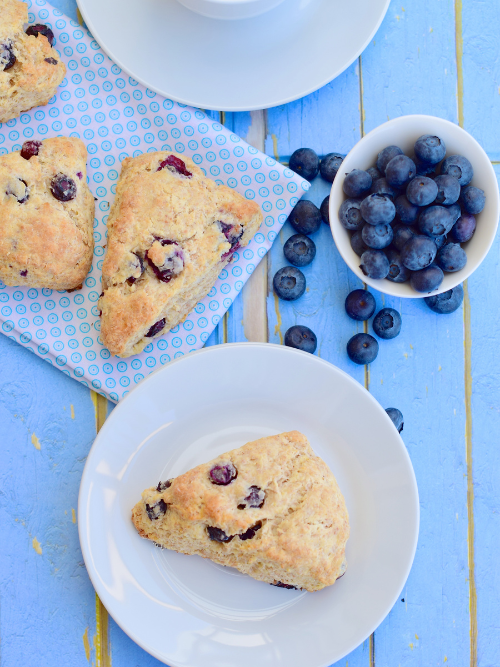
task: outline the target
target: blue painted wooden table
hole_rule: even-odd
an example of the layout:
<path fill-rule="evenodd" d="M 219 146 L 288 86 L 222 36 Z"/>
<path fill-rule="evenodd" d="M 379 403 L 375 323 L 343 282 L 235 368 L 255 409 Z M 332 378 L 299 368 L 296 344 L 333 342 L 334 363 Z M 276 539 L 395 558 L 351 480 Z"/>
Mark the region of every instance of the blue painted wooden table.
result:
<path fill-rule="evenodd" d="M 392 305 L 402 313 L 404 325 L 400 337 L 380 347 L 379 357 L 369 368 L 357 367 L 346 358 L 345 342 L 362 327 L 347 317 L 342 307 L 347 292 L 361 285 L 339 257 L 326 224 L 315 236 L 319 255 L 305 271 L 309 292 L 295 304 L 278 301 L 267 286 L 284 261 L 282 245 L 291 232 L 287 223 L 272 250 L 207 344 L 247 340 L 266 340 L 280 344 L 287 328 L 295 323 L 307 324 L 318 334 L 318 355 L 347 371 L 375 395 L 384 407 L 397 406 L 405 414 L 404 440 L 416 471 L 421 503 L 421 530 L 414 566 L 399 601 L 372 637 L 339 664 L 355 667 L 431 666 L 435 665 L 496 667 L 500 666 L 500 569 L 497 562 L 500 551 L 500 453 L 497 434 L 500 430 L 500 383 L 497 346 L 500 342 L 500 271 L 498 238 L 481 268 L 467 281 L 463 307 L 451 316 L 435 316 L 421 300 L 397 300 L 375 293 L 378 306 Z M 109 408 L 106 401 L 3 336 L 0 340 L 0 422 L 2 435 L 0 469 L 0 622 L 2 666 L 77 666 L 152 667 L 160 664 L 134 644 L 114 623 L 94 593 L 79 550 L 76 520 L 77 495 L 86 455 Z M 365 133 L 390 118 L 409 113 L 429 113 L 459 123 L 481 142 L 500 175 L 500 51 L 499 47 L 500 3 L 496 0 L 411 0 L 403 6 L 394 0 L 379 31 L 361 58 L 333 82 L 304 99 L 264 112 L 221 114 L 224 123 L 251 143 L 284 162 L 295 149 L 307 145 L 321 154 L 333 151 L 347 152 Z M 325 182 L 316 182 L 307 196 L 319 205 L 329 188 Z M 67 15 L 77 18 L 75 0 L 53 0 Z"/>

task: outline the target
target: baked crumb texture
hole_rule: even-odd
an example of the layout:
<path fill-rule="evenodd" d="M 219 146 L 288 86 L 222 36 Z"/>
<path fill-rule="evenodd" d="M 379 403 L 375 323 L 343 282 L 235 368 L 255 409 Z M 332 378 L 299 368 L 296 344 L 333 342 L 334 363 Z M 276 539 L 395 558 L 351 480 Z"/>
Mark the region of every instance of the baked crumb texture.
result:
<path fill-rule="evenodd" d="M 349 533 L 349 519 L 343 496 L 332 473 L 324 461 L 314 454 L 305 436 L 299 432 L 293 431 L 260 439 L 228 452 L 177 477 L 146 490 L 132 512 L 132 520 L 140 535 L 153 541 L 158 546 L 186 554 L 196 554 L 220 564 L 230 566 L 258 580 L 283 587 L 316 591 L 333 584 L 346 570 L 345 548 Z M 214 483 L 214 479 L 221 481 L 232 480 L 226 484 Z"/>
<path fill-rule="evenodd" d="M 90 268 L 93 252 L 94 199 L 88 187 L 86 179 L 86 148 L 82 141 L 76 138 L 59 137 L 47 139 L 42 142 L 26 142 L 24 146 L 31 145 L 35 154 L 26 159 L 20 151 L 0 156 L 0 278 L 6 285 L 15 286 L 44 287 L 57 290 L 77 288 L 81 286 Z M 72 199 L 60 201 L 53 192 L 59 197 Z M 61 192 L 61 183 L 67 188 Z"/>
<path fill-rule="evenodd" d="M 25 29 L 28 29 L 28 7 L 26 3 L 15 0 L 0 0 L 0 124 L 17 117 L 22 113 L 38 106 L 46 105 L 65 76 L 66 68 L 56 50 L 52 48 L 46 36 L 40 33 L 36 36 L 26 34 Z M 16 61 L 12 65 L 14 56 Z"/>
<path fill-rule="evenodd" d="M 102 341 L 112 354 L 125 357 L 138 353 L 154 338 L 167 332 L 185 319 L 199 301 L 210 291 L 222 269 L 230 262 L 234 251 L 248 244 L 262 222 L 261 207 L 232 190 L 205 177 L 202 171 L 187 156 L 161 151 L 123 160 L 115 199 L 108 218 L 107 250 L 103 265 L 103 295 L 99 302 Z"/>

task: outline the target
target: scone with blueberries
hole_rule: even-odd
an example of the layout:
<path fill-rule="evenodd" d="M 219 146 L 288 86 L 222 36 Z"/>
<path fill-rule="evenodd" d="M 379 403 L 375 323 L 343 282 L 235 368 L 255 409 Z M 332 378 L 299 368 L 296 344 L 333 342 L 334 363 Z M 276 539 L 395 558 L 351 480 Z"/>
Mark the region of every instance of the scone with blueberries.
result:
<path fill-rule="evenodd" d="M 115 199 L 108 218 L 107 248 L 102 271 L 103 294 L 100 300 L 102 341 L 112 354 L 125 357 L 138 353 L 155 337 L 167 332 L 185 319 L 199 300 L 204 298 L 216 281 L 221 270 L 230 262 L 234 251 L 248 244 L 262 222 L 262 213 L 260 207 L 224 185 L 218 185 L 210 179 L 188 158 L 171 152 L 161 151 L 123 160 Z"/>
<path fill-rule="evenodd" d="M 21 150 L 0 157 L 0 278 L 6 285 L 15 286 L 42 287 L 58 290 L 75 289 L 81 286 L 90 268 L 93 252 L 94 199 L 86 183 L 86 148 L 82 141 L 76 138 L 61 137 L 47 139 L 43 141 L 26 141 Z"/>
<path fill-rule="evenodd" d="M 280 587 L 316 591 L 333 584 L 346 570 L 345 549 L 349 534 L 349 519 L 344 499 L 335 479 L 325 462 L 314 453 L 306 437 L 297 430 L 260 439 L 228 452 L 177 477 L 160 483 L 155 487 L 145 490 L 132 512 L 132 520 L 140 535 L 151 540 L 158 546 L 191 555 L 196 554 L 220 564 L 230 566 L 258 580 Z"/>
<path fill-rule="evenodd" d="M 52 30 L 44 24 L 28 25 L 28 7 L 26 3 L 15 0 L 0 0 L 0 124 L 16 117 L 36 106 L 46 105 L 65 76 L 66 68 L 59 55 L 52 45 L 55 39 Z"/>

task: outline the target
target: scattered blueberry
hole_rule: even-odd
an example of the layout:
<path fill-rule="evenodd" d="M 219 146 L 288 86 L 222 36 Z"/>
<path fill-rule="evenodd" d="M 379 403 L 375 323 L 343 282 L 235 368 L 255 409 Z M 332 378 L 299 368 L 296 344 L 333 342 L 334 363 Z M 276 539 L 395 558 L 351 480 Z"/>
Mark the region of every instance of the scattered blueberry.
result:
<path fill-rule="evenodd" d="M 324 223 L 328 225 L 330 224 L 329 217 L 329 203 L 330 195 L 329 195 L 324 198 L 320 207 L 320 212 Z"/>
<path fill-rule="evenodd" d="M 444 278 L 443 270 L 435 264 L 432 264 L 421 270 L 412 272 L 410 279 L 411 286 L 418 292 L 426 292 L 428 293 L 438 288 L 441 284 Z"/>
<path fill-rule="evenodd" d="M 25 32 L 29 36 L 33 36 L 38 37 L 39 34 L 44 35 L 47 39 L 50 45 L 53 46 L 54 40 L 54 35 L 51 29 L 47 25 L 41 24 L 35 24 L 28 27 Z"/>
<path fill-rule="evenodd" d="M 286 331 L 284 339 L 284 345 L 301 350 L 313 354 L 317 347 L 317 338 L 313 331 L 307 327 L 302 325 L 296 325 L 291 327 Z"/>
<path fill-rule="evenodd" d="M 446 147 L 444 142 L 439 137 L 430 135 L 422 135 L 416 142 L 414 146 L 415 156 L 422 162 L 434 165 L 440 162 L 445 157 L 446 151 Z"/>
<path fill-rule="evenodd" d="M 152 326 L 149 330 L 145 335 L 145 337 L 153 337 L 164 329 L 166 323 L 165 318 L 163 318 L 152 325 Z"/>
<path fill-rule="evenodd" d="M 472 186 L 468 186 L 462 189 L 460 198 L 465 211 L 470 214 L 476 215 L 483 210 L 486 200 L 484 190 Z"/>
<path fill-rule="evenodd" d="M 7 71 L 13 67 L 16 61 L 16 57 L 13 52 L 11 44 L 0 44 L 0 68 L 3 64 L 3 71 Z"/>
<path fill-rule="evenodd" d="M 158 167 L 157 171 L 162 171 L 166 166 L 170 171 L 178 173 L 188 178 L 192 178 L 192 173 L 188 171 L 185 164 L 183 160 L 173 155 L 169 155 L 165 160 L 161 161 Z"/>
<path fill-rule="evenodd" d="M 437 248 L 432 239 L 426 236 L 416 235 L 411 238 L 406 242 L 401 251 L 401 261 L 406 267 L 412 271 L 419 271 L 431 265 L 437 253 Z"/>
<path fill-rule="evenodd" d="M 376 164 L 377 168 L 383 176 L 386 172 L 386 168 L 388 164 L 395 156 L 399 155 L 403 155 L 403 151 L 397 146 L 392 145 L 385 148 L 380 152 L 378 154 L 377 162 Z"/>
<path fill-rule="evenodd" d="M 29 160 L 32 156 L 37 156 L 42 145 L 41 141 L 32 140 L 28 140 L 23 143 L 20 154 L 24 159 Z"/>
<path fill-rule="evenodd" d="M 289 162 L 289 168 L 293 171 L 309 181 L 312 181 L 317 176 L 319 169 L 319 157 L 313 149 L 307 148 L 300 148 L 292 153 Z"/>
<path fill-rule="evenodd" d="M 364 220 L 371 225 L 388 224 L 393 220 L 396 214 L 396 209 L 394 204 L 388 196 L 380 194 L 370 194 L 361 202 L 360 211 Z"/>
<path fill-rule="evenodd" d="M 375 167 L 371 167 L 365 171 L 371 175 L 372 179 L 373 182 L 377 180 L 382 177 L 382 173 Z"/>
<path fill-rule="evenodd" d="M 363 273 L 368 277 L 374 279 L 383 279 L 388 275 L 389 269 L 389 261 L 383 251 L 369 249 L 362 254 L 360 267 Z"/>
<path fill-rule="evenodd" d="M 453 225 L 453 219 L 450 213 L 445 207 L 434 205 L 423 210 L 419 217 L 418 224 L 421 233 L 431 237 L 443 235 L 449 232 Z"/>
<path fill-rule="evenodd" d="M 258 530 L 262 527 L 262 522 L 258 521 L 256 524 L 249 528 L 243 533 L 239 535 L 240 540 L 245 540 L 252 539 L 255 535 Z"/>
<path fill-rule="evenodd" d="M 399 434 L 403 431 L 404 424 L 403 417 L 401 411 L 395 408 L 386 408 L 386 412 L 392 421 Z"/>
<path fill-rule="evenodd" d="M 397 188 L 401 188 L 416 176 L 416 168 L 414 162 L 408 157 L 404 155 L 397 155 L 389 162 L 386 168 L 386 177 L 389 184 Z"/>
<path fill-rule="evenodd" d="M 151 521 L 156 520 L 165 514 L 167 510 L 167 504 L 161 498 L 158 502 L 151 506 L 147 502 L 145 506 L 148 517 Z"/>
<path fill-rule="evenodd" d="M 399 283 L 406 282 L 410 276 L 410 271 L 405 267 L 401 261 L 400 254 L 396 249 L 388 248 L 386 252 L 389 262 L 389 272 L 387 276 L 387 279 L 393 282 Z"/>
<path fill-rule="evenodd" d="M 289 301 L 295 300 L 299 298 L 304 294 L 306 287 L 306 282 L 304 274 L 298 269 L 294 267 L 287 266 L 278 270 L 275 275 L 273 281 L 273 286 L 275 291 L 279 298 Z"/>
<path fill-rule="evenodd" d="M 442 174 L 435 177 L 435 182 L 438 188 L 438 191 L 435 203 L 442 205 L 451 205 L 458 201 L 460 194 L 460 185 L 455 177 L 448 174 Z"/>
<path fill-rule="evenodd" d="M 416 235 L 415 231 L 411 228 L 403 225 L 399 225 L 392 229 L 394 234 L 392 244 L 400 253 L 407 242 Z"/>
<path fill-rule="evenodd" d="M 462 285 L 457 285 L 457 286 L 447 291 L 440 294 L 428 297 L 424 297 L 424 301 L 430 309 L 439 314 L 449 314 L 456 311 L 462 303 L 464 294 Z"/>
<path fill-rule="evenodd" d="M 256 486 L 251 486 L 249 490 L 249 495 L 245 497 L 246 505 L 251 508 L 261 508 L 264 504 L 266 495 L 264 491 L 260 487 Z"/>
<path fill-rule="evenodd" d="M 359 199 L 345 199 L 342 203 L 339 209 L 339 221 L 344 228 L 350 231 L 356 231 L 362 228 L 364 221 L 360 210 L 361 202 Z"/>
<path fill-rule="evenodd" d="M 472 237 L 476 228 L 476 220 L 473 215 L 464 213 L 453 226 L 450 233 L 451 238 L 458 243 L 463 243 L 469 241 Z"/>
<path fill-rule="evenodd" d="M 319 230 L 322 220 L 321 212 L 313 202 L 308 200 L 299 200 L 292 211 L 289 217 L 289 220 L 293 228 L 300 233 L 309 235 Z"/>
<path fill-rule="evenodd" d="M 333 182 L 342 163 L 345 156 L 341 154 L 335 153 L 329 153 L 321 160 L 319 170 L 320 168 L 320 174 L 324 180 L 329 182 Z"/>
<path fill-rule="evenodd" d="M 301 234 L 296 234 L 289 238 L 284 245 L 283 249 L 285 257 L 290 263 L 297 267 L 302 267 L 311 263 L 316 255 L 316 245 L 309 237 Z"/>
<path fill-rule="evenodd" d="M 459 244 L 451 243 L 447 243 L 437 252 L 436 263 L 443 271 L 450 272 L 458 271 L 465 267 L 467 260 L 467 256 L 465 252 Z"/>
<path fill-rule="evenodd" d="M 235 466 L 231 463 L 226 463 L 228 464 L 217 465 L 212 468 L 209 472 L 210 479 L 213 484 L 222 486 L 226 486 L 232 482 L 238 476 L 238 472 Z"/>
<path fill-rule="evenodd" d="M 419 207 L 416 205 L 411 203 L 405 195 L 401 194 L 396 198 L 394 202 L 398 219 L 403 223 L 407 225 L 413 225 L 417 220 L 419 212 Z"/>
<path fill-rule="evenodd" d="M 347 352 L 350 359 L 357 364 L 368 364 L 374 361 L 378 354 L 378 348 L 379 348 L 377 340 L 369 334 L 362 333 L 358 333 L 349 340 L 347 344 Z"/>
<path fill-rule="evenodd" d="M 214 541 L 226 543 L 230 542 L 234 537 L 234 535 L 227 535 L 222 529 L 215 527 L 207 526 L 207 531 L 210 539 Z"/>
<path fill-rule="evenodd" d="M 378 194 L 385 195 L 392 200 L 398 196 L 399 190 L 389 185 L 385 177 L 382 177 L 373 182 L 370 190 L 371 194 Z"/>
<path fill-rule="evenodd" d="M 441 174 L 449 174 L 457 179 L 461 186 L 465 186 L 469 184 L 473 177 L 473 169 L 471 164 L 468 159 L 463 156 L 457 155 L 453 155 L 446 158 L 441 165 Z"/>
<path fill-rule="evenodd" d="M 350 239 L 351 248 L 360 258 L 364 252 L 369 249 L 364 242 L 362 238 L 362 230 L 358 230 L 353 233 Z"/>
<path fill-rule="evenodd" d="M 159 482 L 156 488 L 157 492 L 161 492 L 167 489 L 171 486 L 173 479 L 169 479 L 164 482 Z"/>
<path fill-rule="evenodd" d="M 449 212 L 451 215 L 454 223 L 456 222 L 461 215 L 461 209 L 459 204 L 454 204 L 446 207 Z"/>
<path fill-rule="evenodd" d="M 343 187 L 344 193 L 350 198 L 358 197 L 370 190 L 372 183 L 372 178 L 366 171 L 355 169 L 347 174 L 344 180 Z"/>
<path fill-rule="evenodd" d="M 392 241 L 393 237 L 393 230 L 390 224 L 377 224 L 379 225 L 366 224 L 362 230 L 362 239 L 369 248 L 378 249 L 382 249 L 388 247 Z"/>
<path fill-rule="evenodd" d="M 53 196 L 58 200 L 62 202 L 70 201 L 76 197 L 77 189 L 75 181 L 69 177 L 61 173 L 57 173 L 52 179 L 50 185 L 50 189 Z"/>
<path fill-rule="evenodd" d="M 435 200 L 438 193 L 438 187 L 434 180 L 425 176 L 419 176 L 412 179 L 408 185 L 406 191 L 407 198 L 410 203 L 420 207 L 426 206 L 430 204 Z"/>
<path fill-rule="evenodd" d="M 399 335 L 401 329 L 402 321 L 399 312 L 391 308 L 383 308 L 378 312 L 373 321 L 373 329 L 377 336 L 383 339 L 392 339 Z"/>
<path fill-rule="evenodd" d="M 376 304 L 373 295 L 365 289 L 356 289 L 349 293 L 345 301 L 345 309 L 348 316 L 357 321 L 366 321 L 372 316 L 375 311 Z"/>

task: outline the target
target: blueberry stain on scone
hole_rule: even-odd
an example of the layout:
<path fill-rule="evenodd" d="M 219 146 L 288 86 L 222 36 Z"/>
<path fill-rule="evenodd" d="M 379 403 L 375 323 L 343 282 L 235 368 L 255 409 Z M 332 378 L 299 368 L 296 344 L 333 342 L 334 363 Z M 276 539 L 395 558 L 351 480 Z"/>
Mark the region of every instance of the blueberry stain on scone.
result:
<path fill-rule="evenodd" d="M 16 62 L 16 57 L 13 51 L 12 44 L 10 43 L 0 44 L 0 70 L 6 71 L 12 68 Z"/>
<path fill-rule="evenodd" d="M 55 58 L 49 57 L 50 58 L 45 58 L 44 61 L 52 65 L 57 65 L 58 63 L 58 62 Z"/>
<path fill-rule="evenodd" d="M 52 194 L 56 199 L 62 202 L 67 202 L 75 198 L 77 193 L 77 187 L 75 181 L 71 178 L 61 173 L 57 173 L 51 180 L 50 187 Z"/>
<path fill-rule="evenodd" d="M 145 335 L 147 337 L 153 337 L 162 331 L 165 327 L 166 323 L 164 318 L 152 325 L 152 326 Z"/>
<path fill-rule="evenodd" d="M 173 479 L 169 479 L 164 482 L 159 482 L 156 488 L 157 491 L 160 492 L 164 491 L 170 487 L 172 483 Z"/>
<path fill-rule="evenodd" d="M 37 37 L 40 35 L 44 35 L 47 39 L 50 45 L 53 46 L 55 40 L 53 32 L 47 25 L 43 24 L 35 24 L 28 27 L 25 32 L 29 36 L 33 36 Z"/>
<path fill-rule="evenodd" d="M 278 581 L 270 584 L 273 585 L 273 586 L 281 588 L 294 590 L 298 590 L 297 587 L 289 584 L 286 584 L 280 581 Z"/>
<path fill-rule="evenodd" d="M 165 514 L 167 510 L 167 505 L 161 498 L 158 502 L 151 506 L 148 504 L 146 504 L 146 511 L 150 521 L 158 520 L 161 516 Z"/>
<path fill-rule="evenodd" d="M 262 523 L 263 522 L 259 521 L 257 523 L 249 528 L 243 533 L 238 536 L 242 540 L 248 540 L 254 538 L 257 531 L 262 527 Z"/>
<path fill-rule="evenodd" d="M 151 246 L 145 253 L 145 257 L 157 278 L 163 282 L 167 283 L 184 269 L 184 255 L 182 249 L 177 242 L 165 239 L 156 239 Z"/>
<path fill-rule="evenodd" d="M 222 529 L 215 527 L 207 526 L 207 530 L 210 540 L 218 542 L 227 543 L 231 541 L 234 537 L 234 535 L 227 535 Z"/>
<path fill-rule="evenodd" d="M 245 497 L 245 503 L 244 507 L 255 508 L 262 508 L 264 504 L 266 495 L 264 491 L 259 487 L 254 485 L 250 487 L 248 496 Z"/>
<path fill-rule="evenodd" d="M 192 173 L 187 170 L 185 162 L 178 157 L 174 155 L 169 155 L 165 160 L 161 161 L 157 171 L 160 171 L 165 168 L 169 169 L 172 172 L 179 174 L 188 178 L 192 178 Z"/>
<path fill-rule="evenodd" d="M 238 475 L 238 471 L 232 463 L 226 463 L 222 465 L 217 465 L 210 469 L 209 474 L 211 483 L 215 485 L 226 486 L 236 479 Z"/>
<path fill-rule="evenodd" d="M 22 146 L 20 154 L 25 160 L 29 160 L 32 156 L 37 156 L 42 145 L 42 141 L 31 140 L 27 140 L 29 141 L 24 142 Z"/>
<path fill-rule="evenodd" d="M 130 285 L 134 284 L 142 275 L 144 271 L 144 265 L 143 261 L 141 257 L 135 253 L 132 253 L 133 257 L 129 263 L 131 271 L 131 275 L 127 278 L 126 282 Z M 103 296 L 103 294 L 100 295 Z"/>
<path fill-rule="evenodd" d="M 19 204 L 25 204 L 29 200 L 30 192 L 27 182 L 23 179 L 18 177 L 10 180 L 8 184 L 5 192 L 7 196 L 11 195 L 16 199 Z"/>

